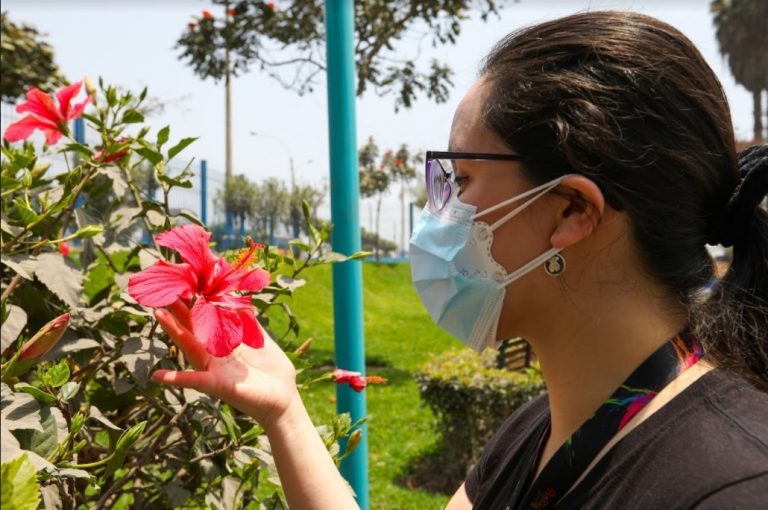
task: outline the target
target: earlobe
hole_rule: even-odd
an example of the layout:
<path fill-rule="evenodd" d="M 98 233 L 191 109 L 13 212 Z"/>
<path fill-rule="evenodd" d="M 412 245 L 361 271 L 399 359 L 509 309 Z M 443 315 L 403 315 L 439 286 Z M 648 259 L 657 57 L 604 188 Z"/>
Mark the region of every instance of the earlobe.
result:
<path fill-rule="evenodd" d="M 605 205 L 605 199 L 599 187 L 591 180 L 582 176 L 569 176 L 560 183 L 561 195 L 565 198 L 565 202 L 560 210 L 557 226 L 551 237 L 550 241 L 553 247 L 563 249 L 575 244 L 591 235 L 601 220 Z"/>

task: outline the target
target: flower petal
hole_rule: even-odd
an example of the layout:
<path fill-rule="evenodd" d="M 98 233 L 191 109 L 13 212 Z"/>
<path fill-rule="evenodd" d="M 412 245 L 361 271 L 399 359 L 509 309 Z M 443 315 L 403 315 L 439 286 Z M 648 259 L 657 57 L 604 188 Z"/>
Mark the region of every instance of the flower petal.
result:
<path fill-rule="evenodd" d="M 71 99 L 78 94 L 80 90 L 82 82 L 76 82 L 68 86 L 62 88 L 55 93 L 58 100 L 60 113 L 62 118 L 69 120 L 70 108 Z"/>
<path fill-rule="evenodd" d="M 257 268 L 247 271 L 239 271 L 241 274 L 240 278 L 236 285 L 237 290 L 257 292 L 261 290 L 269 284 L 271 278 L 269 272 L 261 268 Z"/>
<path fill-rule="evenodd" d="M 211 251 L 208 245 L 212 234 L 198 225 L 183 225 L 161 234 L 156 239 L 159 245 L 175 250 L 180 254 L 183 261 L 190 265 L 201 283 L 206 281 L 215 264 L 218 259 Z"/>
<path fill-rule="evenodd" d="M 216 306 L 207 301 L 204 297 L 200 297 L 193 306 L 191 312 L 192 325 L 195 336 L 205 344 L 206 351 L 215 357 L 222 357 L 231 353 L 242 341 L 243 326 L 238 311 Z"/>
<path fill-rule="evenodd" d="M 73 120 L 79 118 L 83 113 L 86 106 L 92 102 L 92 96 L 87 96 L 83 102 L 77 104 L 69 111 L 67 116 L 67 120 Z"/>
<path fill-rule="evenodd" d="M 46 145 L 53 145 L 58 142 L 62 135 L 61 131 L 57 128 L 49 128 L 43 130 L 46 140 Z"/>
<path fill-rule="evenodd" d="M 64 117 L 62 117 L 51 96 L 48 95 L 36 88 L 32 88 L 27 93 L 27 101 L 20 104 L 16 109 L 17 113 L 29 112 L 49 121 L 55 125 L 64 122 Z"/>
<path fill-rule="evenodd" d="M 238 314 L 243 325 L 242 334 L 242 342 L 247 345 L 253 348 L 258 349 L 264 347 L 264 337 L 255 317 L 252 308 L 248 309 L 242 309 L 238 310 Z"/>
<path fill-rule="evenodd" d="M 196 288 L 196 277 L 188 264 L 173 264 L 163 261 L 158 261 L 152 266 L 136 274 L 129 278 L 128 289 L 129 295 L 142 305 L 154 307 L 168 306 L 179 298 L 186 299 L 192 299 Z"/>
<path fill-rule="evenodd" d="M 27 115 L 20 120 L 8 126 L 3 136 L 4 139 L 10 142 L 14 142 L 25 139 L 32 135 L 33 131 L 37 129 L 44 130 L 56 129 L 56 125 L 47 120 L 41 118 L 35 115 Z"/>

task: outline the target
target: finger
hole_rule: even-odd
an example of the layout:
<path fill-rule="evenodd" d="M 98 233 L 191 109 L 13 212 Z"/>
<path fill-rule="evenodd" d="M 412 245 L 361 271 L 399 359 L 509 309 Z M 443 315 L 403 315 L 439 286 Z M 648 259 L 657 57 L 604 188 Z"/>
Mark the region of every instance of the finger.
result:
<path fill-rule="evenodd" d="M 191 323 L 190 309 L 181 299 L 177 299 L 177 300 L 166 308 L 170 311 L 183 327 L 190 331 L 193 329 Z"/>
<path fill-rule="evenodd" d="M 173 341 L 183 352 L 192 365 L 197 369 L 202 370 L 206 369 L 210 356 L 205 350 L 204 346 L 198 341 L 192 332 L 182 326 L 176 318 L 170 313 L 162 309 L 155 309 L 155 317 L 163 328 L 169 335 Z"/>
<path fill-rule="evenodd" d="M 157 382 L 173 386 L 184 388 L 191 388 L 207 394 L 212 395 L 215 387 L 211 374 L 207 372 L 197 371 L 172 371 L 160 369 L 156 371 L 152 374 L 152 379 Z"/>

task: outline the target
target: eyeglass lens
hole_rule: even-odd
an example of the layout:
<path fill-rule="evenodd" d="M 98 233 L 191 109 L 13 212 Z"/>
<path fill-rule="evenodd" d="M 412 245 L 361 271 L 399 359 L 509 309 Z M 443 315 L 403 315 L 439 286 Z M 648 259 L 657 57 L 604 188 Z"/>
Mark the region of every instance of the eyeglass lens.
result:
<path fill-rule="evenodd" d="M 429 204 L 434 210 L 439 211 L 443 208 L 448 201 L 451 195 L 451 186 L 449 178 L 441 162 L 437 159 L 427 160 L 426 171 L 426 176 L 427 196 Z M 451 170 L 450 163 L 448 170 Z"/>

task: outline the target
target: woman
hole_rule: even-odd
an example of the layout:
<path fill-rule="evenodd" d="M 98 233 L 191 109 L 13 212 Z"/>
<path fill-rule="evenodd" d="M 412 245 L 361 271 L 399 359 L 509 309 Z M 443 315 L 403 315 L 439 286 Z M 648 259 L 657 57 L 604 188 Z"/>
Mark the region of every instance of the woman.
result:
<path fill-rule="evenodd" d="M 719 82 L 692 44 L 674 28 L 642 14 L 592 11 L 522 29 L 501 41 L 486 60 L 479 78 L 461 102 L 453 120 L 448 153 L 427 154 L 428 204 L 411 241 L 413 279 L 435 322 L 477 350 L 514 335 L 529 339 L 541 363 L 549 394 L 516 411 L 487 445 L 481 458 L 447 508 L 751 508 L 768 502 L 768 242 L 768 215 L 758 205 L 768 191 L 767 147 L 749 149 L 738 163 L 728 106 Z M 242 346 L 228 359 L 209 358 L 187 328 L 183 305 L 156 315 L 199 372 L 155 372 L 156 381 L 196 389 L 221 397 L 259 421 L 267 432 L 291 508 L 355 508 L 354 502 L 319 439 L 296 390 L 294 368 L 272 341 L 260 352 Z M 733 263 L 727 275 L 706 302 L 700 292 L 713 274 L 705 243 L 733 246 Z"/>

